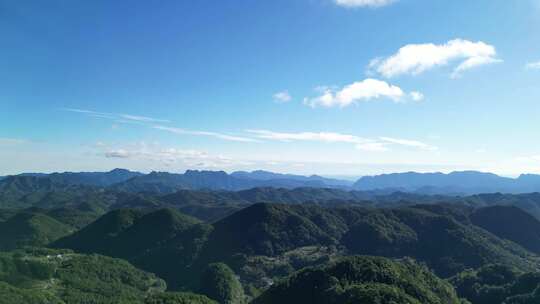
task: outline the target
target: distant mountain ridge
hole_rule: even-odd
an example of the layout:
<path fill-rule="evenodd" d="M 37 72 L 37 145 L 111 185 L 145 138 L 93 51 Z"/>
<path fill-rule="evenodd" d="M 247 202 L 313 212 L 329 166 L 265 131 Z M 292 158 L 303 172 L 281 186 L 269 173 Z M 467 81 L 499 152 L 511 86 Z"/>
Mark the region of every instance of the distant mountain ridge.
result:
<path fill-rule="evenodd" d="M 307 182 L 321 182 L 328 186 L 349 187 L 353 185 L 353 182 L 345 180 L 327 178 L 317 175 L 305 176 L 301 175 L 287 174 L 275 173 L 267 171 L 261 170 L 257 170 L 250 172 L 242 171 L 238 171 L 231 173 L 231 176 L 241 178 L 260 180 L 293 180 Z"/>
<path fill-rule="evenodd" d="M 143 173 L 130 171 L 125 169 L 117 169 L 112 170 L 108 172 L 85 172 L 75 173 L 71 172 L 59 173 L 54 173 L 47 176 L 60 183 L 72 184 L 76 184 L 96 186 L 106 187 L 135 177 L 144 175 Z"/>
<path fill-rule="evenodd" d="M 183 173 L 158 172 L 154 171 L 147 174 L 121 169 L 115 169 L 108 172 L 68 172 L 47 174 L 43 173 L 29 173 L 0 177 L 0 181 L 25 177 L 32 178 L 47 178 L 52 183 L 60 185 L 81 185 L 101 187 L 112 187 L 119 190 L 130 192 L 147 192 L 170 193 L 185 189 L 196 190 L 206 189 L 211 190 L 224 190 L 235 191 L 258 187 L 271 187 L 294 188 L 300 187 L 337 188 L 348 189 L 354 182 L 344 180 L 325 178 L 317 175 L 307 176 L 275 173 L 261 170 L 251 172 L 239 171 L 229 174 L 223 171 L 188 170 Z"/>
<path fill-rule="evenodd" d="M 32 179 L 44 181 L 48 179 L 51 184 L 61 185 L 65 186 L 70 185 L 82 185 L 91 186 L 106 187 L 135 177 L 145 175 L 142 173 L 117 168 L 107 172 L 63 172 L 61 173 L 57 172 L 48 174 L 44 173 L 22 173 L 22 174 L 0 177 L 0 181 L 4 182 L 8 180 L 14 181 L 17 180 Z"/>
<path fill-rule="evenodd" d="M 359 179 L 354 185 L 354 189 L 364 191 L 372 190 L 391 189 L 398 191 L 423 193 L 424 194 L 463 194 L 494 193 L 498 192 L 507 193 L 517 193 L 540 192 L 540 175 L 528 174 L 524 174 L 516 178 L 502 177 L 494 174 L 475 171 L 457 171 L 446 174 L 442 173 L 419 173 L 413 172 L 386 174 L 371 176 L 365 176 Z"/>
<path fill-rule="evenodd" d="M 277 173 L 260 170 L 250 172 L 238 171 L 229 174 L 223 171 L 210 171 L 188 170 L 184 173 L 152 172 L 147 174 L 121 169 L 115 169 L 108 172 L 69 172 L 45 174 L 41 173 L 26 173 L 4 177 L 0 177 L 0 191 L 5 190 L 8 184 L 15 190 L 20 187 L 26 189 L 29 185 L 40 184 L 40 188 L 63 189 L 78 185 L 101 188 L 124 192 L 168 194 L 183 190 L 239 191 L 257 188 L 282 188 L 286 189 L 305 188 L 325 188 L 345 190 L 370 191 L 389 193 L 398 192 L 428 195 L 446 195 L 461 196 L 485 193 L 523 193 L 540 192 L 540 175 L 530 174 L 524 174 L 516 178 L 503 177 L 495 174 L 475 171 L 464 171 L 447 173 L 423 173 L 411 172 L 386 174 L 371 176 L 364 176 L 354 183 L 350 181 L 328 178 L 316 175 L 307 176 Z"/>
<path fill-rule="evenodd" d="M 392 207 L 422 203 L 429 204 L 441 202 L 463 204 L 477 208 L 496 205 L 515 206 L 540 219 L 540 192 L 532 192 L 536 187 L 536 175 L 523 175 L 516 179 L 500 177 L 492 174 L 479 173 L 486 180 L 494 180 L 483 185 L 495 185 L 490 188 L 471 188 L 475 184 L 476 172 L 445 174 L 423 174 L 415 173 L 386 175 L 393 178 L 392 183 L 380 184 L 379 179 L 387 176 L 378 176 L 361 179 L 357 184 L 362 189 L 377 189 L 375 190 L 354 190 L 350 188 L 332 187 L 320 187 L 320 182 L 302 181 L 286 179 L 259 180 L 233 177 L 243 173 L 230 174 L 220 171 L 187 171 L 183 174 L 160 172 L 145 174 L 119 169 L 110 172 L 96 173 L 85 173 L 25 174 L 10 176 L 0 181 L 0 208 L 27 208 L 31 207 L 48 208 L 75 207 L 84 204 L 100 210 L 98 213 L 120 208 L 156 208 L 163 207 L 172 208 L 196 217 L 204 221 L 212 222 L 254 203 L 312 204 L 324 206 L 335 206 L 348 204 L 375 207 Z M 517 192 L 516 187 L 507 189 L 516 182 L 526 186 L 529 192 L 521 194 L 513 193 L 504 194 L 500 192 Z M 103 184 L 104 180 L 112 181 L 111 176 L 127 180 L 105 187 L 96 185 Z M 448 175 L 462 183 L 448 187 Z M 440 180 L 425 186 L 426 177 L 433 177 Z M 275 178 L 274 174 L 262 171 L 264 178 Z M 80 176 L 93 176 L 93 185 L 88 185 L 89 181 Z M 87 185 L 75 184 L 83 180 Z M 407 179 L 408 174 L 418 178 Z M 464 182 L 471 187 L 463 188 Z M 283 178 L 291 177 L 285 174 Z M 97 213 L 91 210 L 89 214 Z"/>

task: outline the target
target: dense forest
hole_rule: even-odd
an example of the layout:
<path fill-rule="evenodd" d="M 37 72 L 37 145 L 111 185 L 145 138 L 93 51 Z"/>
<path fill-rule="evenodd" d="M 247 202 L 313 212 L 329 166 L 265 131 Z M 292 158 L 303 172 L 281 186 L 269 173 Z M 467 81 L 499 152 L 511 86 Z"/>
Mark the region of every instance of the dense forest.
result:
<path fill-rule="evenodd" d="M 337 180 L 286 175 L 270 175 L 265 172 L 227 174 L 195 171 L 180 175 L 157 173 L 146 175 L 119 169 L 104 173 L 63 173 L 47 175 L 21 175 L 2 178 L 0 185 L 0 303 L 142 303 L 146 304 L 173 303 L 450 303 L 494 304 L 540 303 L 540 193 L 518 194 L 432 195 L 388 190 L 362 191 L 346 189 L 347 185 Z M 333 187 L 317 187 L 322 183 Z"/>

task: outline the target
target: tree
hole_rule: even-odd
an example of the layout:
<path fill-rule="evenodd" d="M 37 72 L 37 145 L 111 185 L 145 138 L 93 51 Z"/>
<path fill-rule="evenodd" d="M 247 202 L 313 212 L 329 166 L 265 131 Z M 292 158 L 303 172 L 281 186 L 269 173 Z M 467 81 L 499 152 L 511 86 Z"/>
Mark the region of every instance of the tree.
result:
<path fill-rule="evenodd" d="M 222 304 L 240 304 L 245 303 L 245 298 L 243 288 L 235 274 L 226 264 L 220 263 L 215 263 L 208 265 L 202 276 L 201 283 L 201 293 L 217 301 Z"/>

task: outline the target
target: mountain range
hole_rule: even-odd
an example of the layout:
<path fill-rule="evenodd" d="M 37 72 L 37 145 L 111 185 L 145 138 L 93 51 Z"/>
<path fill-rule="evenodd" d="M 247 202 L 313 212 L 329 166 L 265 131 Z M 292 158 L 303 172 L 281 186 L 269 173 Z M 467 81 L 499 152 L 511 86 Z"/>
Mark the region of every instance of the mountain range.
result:
<path fill-rule="evenodd" d="M 439 285 L 431 292 L 443 297 L 457 298 L 451 287 L 434 276 L 456 280 L 459 287 L 466 283 L 459 281 L 469 270 L 496 265 L 516 271 L 516 275 L 531 271 L 540 271 L 540 263 L 538 258 L 540 239 L 535 231 L 540 231 L 540 221 L 515 207 L 489 207 L 476 210 L 457 205 L 421 205 L 384 209 L 352 207 L 338 207 L 326 208 L 311 205 L 255 204 L 224 218 L 213 224 L 208 224 L 169 209 L 150 211 L 123 209 L 112 211 L 77 232 L 63 237 L 49 244 L 55 248 L 68 248 L 84 254 L 101 254 L 124 259 L 140 269 L 154 273 L 165 280 L 172 289 L 200 290 L 201 277 L 207 266 L 217 262 L 229 265 L 245 287 L 264 288 L 266 280 L 291 276 L 268 290 L 254 303 L 271 303 L 280 298 L 307 296 L 302 289 L 317 283 L 323 273 L 333 273 L 340 283 L 329 277 L 324 280 L 328 285 L 321 297 L 344 297 L 341 293 L 334 294 L 330 290 L 377 282 L 397 287 L 403 279 L 403 293 L 408 294 L 414 284 L 422 283 L 423 296 L 416 291 L 409 295 L 420 297 L 421 303 L 432 303 L 422 297 L 430 295 L 430 283 Z M 531 292 L 531 286 L 509 292 L 506 296 Z M 409 257 L 425 264 L 429 268 L 422 268 L 403 257 Z M 355 258 L 354 255 L 380 256 L 378 258 Z M 492 223 L 507 221 L 504 227 L 496 227 Z M 527 229 L 532 233 L 522 234 L 514 232 Z M 433 303 L 451 303 L 444 300 L 433 300 Z M 470 297 L 487 297 L 487 292 Z M 367 279 L 368 274 L 380 279 L 374 279 Z M 402 260 L 392 262 L 386 258 Z"/>
<path fill-rule="evenodd" d="M 486 173 L 474 171 L 462 171 L 460 172 L 452 172 L 448 174 L 438 173 L 418 173 L 414 172 L 387 174 L 372 176 L 366 176 L 361 178 L 355 183 L 353 187 L 358 190 L 392 189 L 407 192 L 413 192 L 427 194 L 462 194 L 495 193 L 495 192 L 508 193 L 517 193 L 540 192 L 540 175 L 526 174 L 521 175 L 517 178 L 502 177 L 491 173 Z"/>
<path fill-rule="evenodd" d="M 420 193 L 425 175 L 389 182 L 379 189 L 374 181 L 387 176 L 362 179 L 373 183 L 364 191 L 331 179 L 276 174 L 262 171 L 232 173 L 205 171 L 188 171 L 183 174 L 153 172 L 146 174 L 117 169 L 110 172 L 38 174 L 21 174 L 0 180 L 0 252 L 0 265 L 9 265 L 0 269 L 0 293 L 10 299 L 4 303 L 87 303 L 91 298 L 96 303 L 232 303 L 298 303 L 305 299 L 315 303 L 383 303 L 536 304 L 540 298 L 540 193 L 490 193 L 466 195 Z M 534 176 L 511 179 L 475 172 L 427 175 L 430 187 L 444 187 L 449 180 L 461 180 L 469 185 L 505 187 L 519 180 L 534 180 Z M 314 187 L 322 182 L 335 186 Z"/>
<path fill-rule="evenodd" d="M 87 223 L 110 210 L 125 208 L 152 209 L 171 208 L 208 222 L 216 221 L 245 207 L 257 203 L 312 204 L 329 207 L 334 206 L 353 205 L 367 207 L 392 207 L 419 204 L 435 204 L 444 203 L 459 204 L 478 208 L 496 205 L 515 206 L 540 219 L 540 193 L 507 194 L 491 193 L 469 195 L 443 194 L 423 194 L 419 192 L 406 192 L 391 188 L 363 191 L 335 188 L 302 187 L 294 188 L 258 187 L 235 191 L 219 189 L 215 191 L 208 187 L 196 190 L 177 187 L 168 187 L 167 184 L 176 178 L 186 181 L 186 175 L 165 173 L 153 173 L 145 175 L 138 175 L 121 182 L 105 187 L 92 185 L 68 184 L 58 181 L 57 174 L 54 180 L 47 176 L 24 175 L 10 176 L 0 182 L 0 208 L 28 208 L 33 207 L 57 210 L 62 214 L 68 215 L 80 209 L 85 209 L 84 219 L 76 219 L 81 223 Z M 237 179 L 223 172 L 194 172 L 187 174 L 190 178 L 197 177 L 198 189 L 203 184 L 216 187 L 215 176 L 221 176 L 220 180 L 239 180 L 250 184 L 251 180 Z M 139 181 L 151 179 L 155 176 L 165 176 L 163 181 L 160 177 L 150 188 L 148 183 L 139 184 Z"/>
<path fill-rule="evenodd" d="M 540 192 L 540 175 L 524 174 L 516 178 L 503 177 L 494 174 L 475 171 L 452 172 L 447 174 L 441 173 L 419 173 L 413 172 L 386 174 L 362 177 L 355 182 L 344 180 L 323 177 L 316 175 L 309 176 L 275 173 L 261 170 L 250 172 L 241 171 L 233 172 L 229 174 L 223 171 L 205 171 L 189 170 L 184 173 L 152 172 L 147 174 L 121 169 L 115 169 L 108 172 L 70 172 L 46 174 L 36 173 L 28 173 L 5 177 L 0 179 L 0 190 L 15 182 L 24 184 L 24 179 L 47 179 L 50 184 L 61 185 L 65 187 L 72 185 L 83 185 L 97 187 L 105 187 L 126 192 L 147 192 L 163 194 L 173 193 L 182 190 L 212 190 L 235 191 L 264 187 L 283 188 L 291 189 L 296 188 L 330 188 L 346 190 L 389 192 L 407 192 L 420 194 L 465 195 L 484 193 L 521 193 Z"/>

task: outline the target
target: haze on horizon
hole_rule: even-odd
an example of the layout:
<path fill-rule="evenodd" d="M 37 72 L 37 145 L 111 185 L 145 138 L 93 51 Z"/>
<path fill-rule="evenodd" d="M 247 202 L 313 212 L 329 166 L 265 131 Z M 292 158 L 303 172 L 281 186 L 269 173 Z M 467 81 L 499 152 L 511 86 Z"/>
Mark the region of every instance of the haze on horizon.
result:
<path fill-rule="evenodd" d="M 52 0 L 45 4 L 40 1 L 0 1 L 2 49 L 0 57 L 0 175 L 28 172 L 99 171 L 121 168 L 145 172 L 156 171 L 183 172 L 188 169 L 237 171 L 260 169 L 283 173 L 356 176 L 409 171 L 425 172 L 475 170 L 510 176 L 540 172 L 540 144 L 534 136 L 540 131 L 540 34 L 540 2 L 533 0 L 424 1 L 416 0 L 297 0 L 216 2 L 207 0 L 162 2 L 159 6 L 147 1 L 114 2 L 102 0 L 89 2 Z"/>

